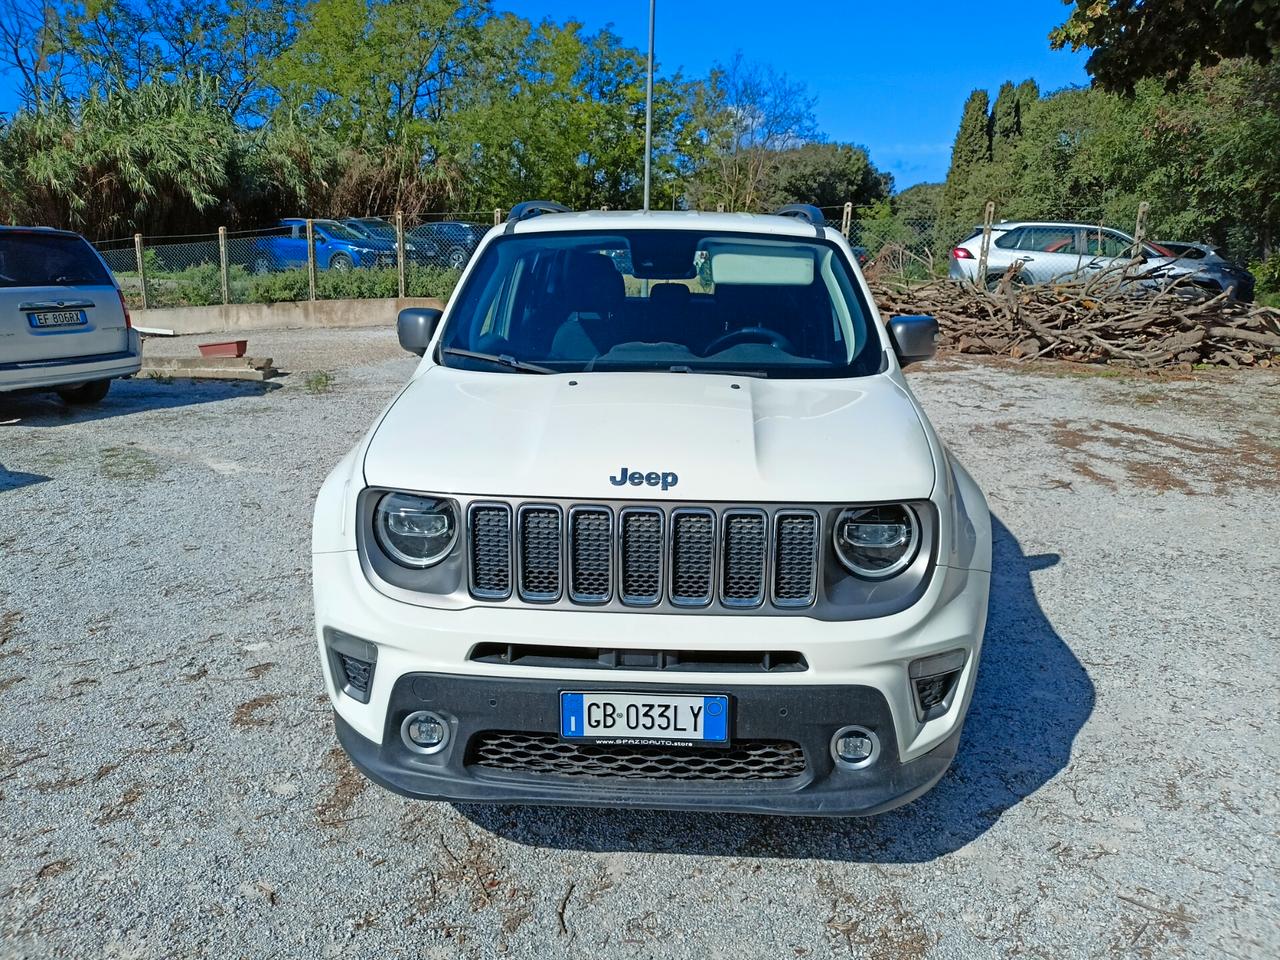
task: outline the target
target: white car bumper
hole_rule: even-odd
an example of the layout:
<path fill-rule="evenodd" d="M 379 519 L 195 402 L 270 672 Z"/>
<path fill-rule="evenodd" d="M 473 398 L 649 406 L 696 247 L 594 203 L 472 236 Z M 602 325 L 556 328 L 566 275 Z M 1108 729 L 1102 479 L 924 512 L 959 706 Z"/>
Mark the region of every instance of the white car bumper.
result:
<path fill-rule="evenodd" d="M 140 336 L 136 330 L 130 330 L 128 348 L 123 352 L 107 355 L 12 363 L 0 363 L 0 392 L 46 389 L 76 385 L 87 382 L 133 376 L 141 369 L 142 355 Z"/>
<path fill-rule="evenodd" d="M 313 555 L 317 637 L 328 691 L 347 753 L 376 781 L 405 794 L 453 799 L 652 806 L 847 815 L 877 812 L 907 801 L 930 787 L 942 775 L 953 756 L 975 681 L 987 606 L 990 572 L 937 566 L 923 598 L 905 611 L 878 619 L 829 622 L 806 617 L 686 615 L 475 606 L 459 610 L 436 610 L 386 597 L 370 584 L 354 549 Z M 734 699 L 738 731 L 802 744 L 808 771 L 787 789 L 743 787 L 706 791 L 707 784 L 658 788 L 628 780 L 625 794 L 578 778 L 495 780 L 469 768 L 468 740 L 484 730 L 556 730 L 555 711 L 561 689 L 662 690 L 684 693 L 727 693 Z M 791 673 L 572 669 L 479 662 L 470 658 L 479 643 L 683 651 L 784 650 L 802 654 L 808 669 Z M 908 671 L 913 660 L 963 650 L 965 663 L 945 714 L 920 720 Z M 367 704 L 343 692 L 327 642 L 336 631 L 372 645 L 377 650 Z M 872 728 L 885 746 L 884 757 L 869 770 L 840 771 L 826 753 L 833 732 L 850 723 Z M 426 705 L 447 719 L 454 730 L 449 749 L 431 758 L 406 751 L 398 730 L 401 718 Z"/>

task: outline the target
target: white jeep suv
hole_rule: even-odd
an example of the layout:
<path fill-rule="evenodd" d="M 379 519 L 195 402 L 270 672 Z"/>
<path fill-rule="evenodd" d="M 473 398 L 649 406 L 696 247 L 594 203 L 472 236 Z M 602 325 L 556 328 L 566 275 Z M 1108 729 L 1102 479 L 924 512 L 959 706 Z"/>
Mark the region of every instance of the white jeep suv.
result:
<path fill-rule="evenodd" d="M 572 213 L 555 204 L 531 201 L 484 238 L 445 310 L 407 309 L 399 317 L 400 343 L 423 358 L 410 381 L 323 485 L 314 512 L 313 563 L 317 640 L 340 741 L 356 765 L 377 783 L 406 795 L 437 799 L 842 815 L 874 814 L 929 790 L 953 759 L 975 680 L 988 600 L 992 537 L 984 496 L 936 436 L 902 377 L 901 365 L 932 355 L 936 325 L 930 317 L 880 319 L 849 245 L 811 208 L 784 208 L 781 215 L 622 212 Z"/>
<path fill-rule="evenodd" d="M 111 379 L 135 375 L 141 367 L 141 346 L 120 291 L 104 261 L 82 236 L 72 232 L 40 227 L 0 227 L 0 393 L 54 390 L 68 403 L 93 404 L 106 397 Z"/>

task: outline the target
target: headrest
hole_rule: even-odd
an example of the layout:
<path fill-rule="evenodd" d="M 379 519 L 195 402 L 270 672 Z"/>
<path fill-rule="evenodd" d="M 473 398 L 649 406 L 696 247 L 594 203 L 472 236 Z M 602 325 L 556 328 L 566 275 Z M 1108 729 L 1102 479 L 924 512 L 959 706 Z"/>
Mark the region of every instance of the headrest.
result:
<path fill-rule="evenodd" d="M 599 313 L 608 313 L 620 308 L 625 297 L 624 280 L 613 262 L 606 254 L 572 251 L 566 258 L 564 269 L 564 293 L 572 312 Z"/>
<path fill-rule="evenodd" d="M 662 283 L 651 287 L 649 298 L 651 303 L 666 308 L 678 308 L 688 303 L 691 295 L 689 288 L 683 284 L 675 283 Z"/>

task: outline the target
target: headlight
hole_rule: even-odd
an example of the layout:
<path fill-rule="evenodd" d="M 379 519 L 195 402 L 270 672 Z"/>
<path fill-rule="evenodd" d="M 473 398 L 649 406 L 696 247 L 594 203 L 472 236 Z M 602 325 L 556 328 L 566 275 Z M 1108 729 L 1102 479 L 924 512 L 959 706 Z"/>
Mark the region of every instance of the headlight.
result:
<path fill-rule="evenodd" d="M 884 579 L 902 571 L 914 559 L 920 538 L 919 522 L 913 510 L 903 503 L 875 506 L 850 508 L 840 514 L 835 525 L 833 536 L 835 550 L 842 563 L 857 576 L 873 579 Z"/>
<path fill-rule="evenodd" d="M 399 493 L 389 493 L 382 497 L 375 508 L 374 527 L 377 541 L 386 554 L 398 564 L 412 568 L 425 568 L 440 562 L 450 552 L 457 537 L 458 525 L 456 509 L 452 501 Z"/>

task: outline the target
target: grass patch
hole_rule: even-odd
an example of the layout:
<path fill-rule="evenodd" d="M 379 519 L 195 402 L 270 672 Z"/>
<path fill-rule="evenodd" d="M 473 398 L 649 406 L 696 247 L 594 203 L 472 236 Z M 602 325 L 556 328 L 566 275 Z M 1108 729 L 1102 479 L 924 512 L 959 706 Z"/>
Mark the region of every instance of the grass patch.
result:
<path fill-rule="evenodd" d="M 320 371 L 309 374 L 304 382 L 304 386 L 308 393 L 315 395 L 327 393 L 331 391 L 335 382 L 333 375 L 326 371 Z"/>
<path fill-rule="evenodd" d="M 145 452 L 129 446 L 107 448 L 103 450 L 101 472 L 103 476 L 112 479 L 127 481 L 142 481 L 154 479 L 160 472 L 160 464 Z"/>

